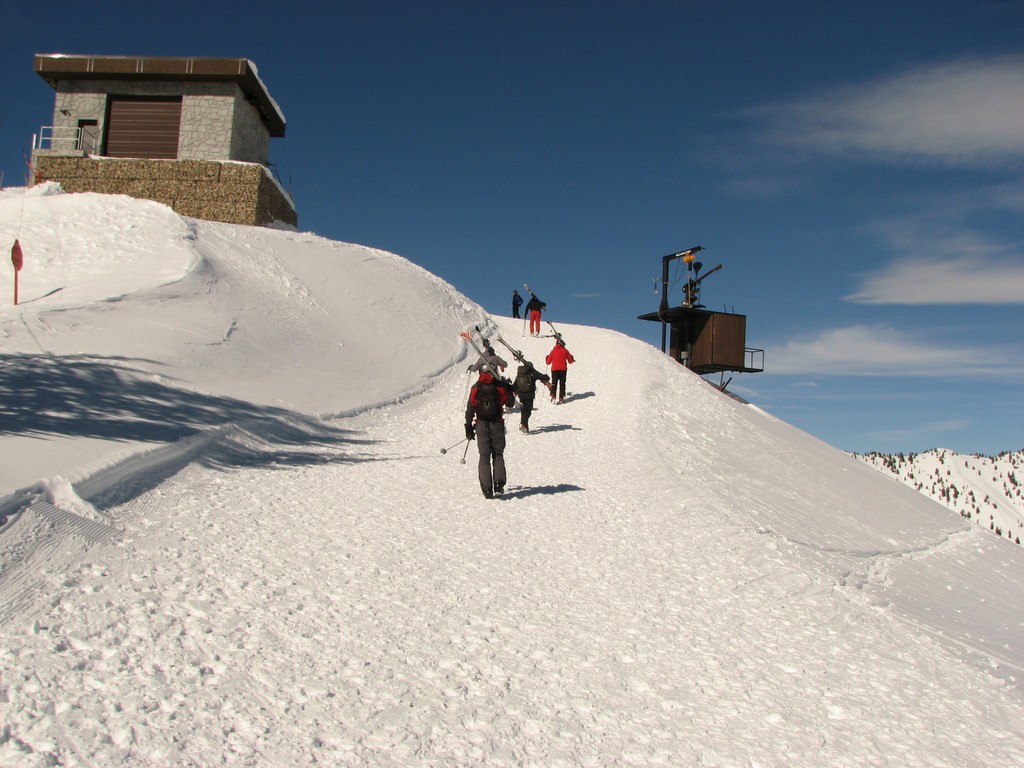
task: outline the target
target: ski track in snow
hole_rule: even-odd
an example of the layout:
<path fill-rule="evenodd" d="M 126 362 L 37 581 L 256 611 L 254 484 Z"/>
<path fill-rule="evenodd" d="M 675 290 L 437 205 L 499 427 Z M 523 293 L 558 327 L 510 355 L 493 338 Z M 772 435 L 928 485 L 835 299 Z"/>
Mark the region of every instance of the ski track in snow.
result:
<path fill-rule="evenodd" d="M 667 765 L 974 766 L 1024 764 L 1024 707 L 998 682 L 838 582 L 825 553 L 752 525 L 746 511 L 707 501 L 706 488 L 718 481 L 701 435 L 688 433 L 676 412 L 689 387 L 707 387 L 697 379 L 672 376 L 659 359 L 642 375 L 610 362 L 620 357 L 615 334 L 561 328 L 574 355 L 564 406 L 539 397 L 529 436 L 517 432 L 518 412 L 508 416 L 508 494 L 486 501 L 476 486 L 476 444 L 439 453 L 461 435 L 467 378 L 458 364 L 422 395 L 332 422 L 353 435 L 351 443 L 290 446 L 307 460 L 227 468 L 198 460 L 139 496 L 104 512 L 121 532 L 115 540 L 49 537 L 0 583 L 4 600 L 21 596 L 1 617 L 7 642 L 0 652 L 0 765 L 339 765 L 638 766 Z M 550 340 L 518 339 L 516 321 L 497 321 L 506 338 L 540 366 Z M 740 431 L 737 405 L 723 396 L 708 429 Z M 18 526 L 71 525 L 25 514 Z"/>

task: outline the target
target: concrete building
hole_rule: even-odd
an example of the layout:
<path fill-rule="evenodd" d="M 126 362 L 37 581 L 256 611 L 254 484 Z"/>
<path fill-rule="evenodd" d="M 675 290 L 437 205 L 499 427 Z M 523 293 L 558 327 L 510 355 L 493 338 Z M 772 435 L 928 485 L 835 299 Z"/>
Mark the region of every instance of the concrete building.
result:
<path fill-rule="evenodd" d="M 297 224 L 295 205 L 268 168 L 270 138 L 284 137 L 286 123 L 282 112 L 259 77 L 254 63 L 247 59 L 50 55 L 36 55 L 34 69 L 56 92 L 52 124 L 42 127 L 33 144 L 32 165 L 34 181 L 57 180 L 67 192 L 89 191 L 132 196 L 164 202 L 180 214 L 196 218 L 252 225 Z"/>

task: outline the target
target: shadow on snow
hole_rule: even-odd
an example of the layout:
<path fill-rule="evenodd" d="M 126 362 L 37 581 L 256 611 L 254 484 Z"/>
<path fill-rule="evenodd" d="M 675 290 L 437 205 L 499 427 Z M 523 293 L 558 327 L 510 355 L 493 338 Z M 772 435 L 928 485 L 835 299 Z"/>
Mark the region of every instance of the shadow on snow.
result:
<path fill-rule="evenodd" d="M 534 495 L 551 495 L 568 492 L 579 491 L 584 491 L 585 489 L 579 486 L 570 484 L 560 484 L 558 485 L 553 485 L 530 487 L 513 487 L 506 491 L 502 498 L 522 498 Z"/>
<path fill-rule="evenodd" d="M 555 424 L 553 425 L 549 425 L 538 427 L 530 427 L 530 435 L 535 434 L 570 430 L 581 431 L 581 428 L 572 426 L 567 424 Z"/>
<path fill-rule="evenodd" d="M 564 404 L 572 402 L 579 400 L 586 399 L 595 396 L 596 393 L 592 391 L 577 393 L 572 393 L 567 395 L 563 401 L 563 405 Z"/>
<path fill-rule="evenodd" d="M 157 380 L 137 366 L 150 362 L 138 359 L 14 354 L 0 354 L 0 434 L 44 438 L 55 436 L 78 437 L 163 444 L 178 443 L 218 428 L 235 427 L 191 454 L 189 458 L 214 468 L 245 467 L 285 467 L 361 460 L 350 455 L 311 452 L 317 448 L 364 445 L 370 442 L 353 438 L 352 431 L 336 428 L 318 419 L 284 409 L 186 390 Z"/>

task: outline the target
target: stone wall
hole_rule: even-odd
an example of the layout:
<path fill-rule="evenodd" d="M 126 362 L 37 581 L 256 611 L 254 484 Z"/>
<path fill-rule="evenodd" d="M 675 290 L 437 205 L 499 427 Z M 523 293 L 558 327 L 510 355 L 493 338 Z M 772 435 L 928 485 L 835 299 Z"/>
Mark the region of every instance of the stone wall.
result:
<path fill-rule="evenodd" d="M 86 157 L 48 156 L 36 153 L 34 171 L 37 183 L 50 180 L 59 182 L 65 192 L 93 192 L 125 195 L 164 203 L 181 215 L 202 219 L 239 224 L 264 226 L 277 221 L 296 226 L 297 216 L 294 205 L 264 166 L 255 163 L 223 162 L 196 160 L 153 160 Z"/>
<path fill-rule="evenodd" d="M 252 102 L 246 99 L 240 90 L 236 89 L 234 101 L 233 119 L 231 129 L 232 140 L 229 159 L 266 164 L 269 157 L 269 149 L 270 135 L 260 117 L 259 112 Z"/>
<path fill-rule="evenodd" d="M 179 137 L 178 158 L 184 160 L 218 160 L 241 159 L 231 156 L 231 127 L 235 99 L 222 95 L 200 94 L 183 97 Z"/>

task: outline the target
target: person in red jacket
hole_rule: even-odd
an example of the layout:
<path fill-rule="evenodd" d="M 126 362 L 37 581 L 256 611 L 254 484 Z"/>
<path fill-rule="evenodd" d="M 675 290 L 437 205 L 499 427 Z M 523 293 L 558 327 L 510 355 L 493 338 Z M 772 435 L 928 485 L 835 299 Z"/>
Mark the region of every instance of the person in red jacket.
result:
<path fill-rule="evenodd" d="M 575 361 L 562 339 L 558 338 L 554 347 L 544 360 L 551 368 L 551 396 L 553 403 L 557 399 L 558 404 L 564 402 L 567 372 L 568 365 Z"/>
<path fill-rule="evenodd" d="M 506 445 L 506 440 L 503 408 L 509 401 L 506 389 L 498 384 L 489 372 L 483 371 L 470 391 L 465 416 L 466 436 L 468 440 L 477 439 L 479 452 L 478 477 L 483 495 L 489 499 L 503 494 L 506 481 L 506 467 L 503 453 Z"/>

